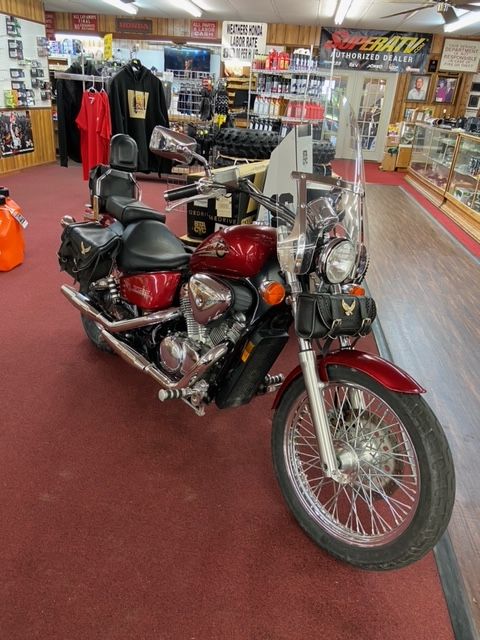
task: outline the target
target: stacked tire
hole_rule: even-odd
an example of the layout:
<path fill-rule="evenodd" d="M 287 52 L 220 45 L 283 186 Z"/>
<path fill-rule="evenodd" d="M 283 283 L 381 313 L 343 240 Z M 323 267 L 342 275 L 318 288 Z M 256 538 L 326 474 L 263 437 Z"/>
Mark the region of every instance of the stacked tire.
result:
<path fill-rule="evenodd" d="M 215 142 L 218 153 L 222 156 L 227 156 L 231 158 L 252 159 L 260 160 L 268 159 L 279 142 L 278 132 L 262 131 L 247 129 L 225 128 L 218 132 Z"/>

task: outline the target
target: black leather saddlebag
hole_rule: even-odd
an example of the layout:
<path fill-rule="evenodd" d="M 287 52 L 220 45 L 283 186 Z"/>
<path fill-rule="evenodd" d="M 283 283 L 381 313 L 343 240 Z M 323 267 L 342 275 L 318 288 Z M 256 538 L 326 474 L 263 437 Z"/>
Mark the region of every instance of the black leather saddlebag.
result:
<path fill-rule="evenodd" d="M 81 287 L 88 285 L 88 283 L 109 275 L 120 246 L 121 238 L 115 230 L 109 227 L 104 227 L 95 222 L 69 224 L 64 230 L 61 237 L 61 243 L 58 253 L 60 269 L 64 270 L 80 283 Z"/>

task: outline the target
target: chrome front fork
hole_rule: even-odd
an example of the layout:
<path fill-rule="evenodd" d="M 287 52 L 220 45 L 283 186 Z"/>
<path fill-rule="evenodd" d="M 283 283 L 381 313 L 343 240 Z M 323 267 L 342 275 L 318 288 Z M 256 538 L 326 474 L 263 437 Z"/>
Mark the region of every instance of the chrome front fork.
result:
<path fill-rule="evenodd" d="M 325 475 L 339 482 L 343 482 L 343 475 L 340 471 L 330 427 L 329 419 L 324 400 L 323 391 L 326 385 L 321 380 L 318 373 L 317 357 L 310 340 L 299 338 L 299 359 L 305 383 L 306 390 L 310 406 L 311 415 L 323 468 Z M 300 284 L 294 275 L 287 273 L 286 278 L 291 288 L 292 293 L 291 300 L 292 312 L 295 318 L 296 312 L 296 296 L 301 290 Z"/>
<path fill-rule="evenodd" d="M 312 348 L 310 341 L 299 338 L 299 348 L 300 346 L 299 359 L 304 378 L 307 394 L 309 401 L 312 420 L 325 475 L 339 481 L 341 477 L 339 469 L 332 437 L 328 415 L 325 405 L 323 394 L 323 390 L 326 385 L 321 381 L 318 374 L 316 353 Z"/>

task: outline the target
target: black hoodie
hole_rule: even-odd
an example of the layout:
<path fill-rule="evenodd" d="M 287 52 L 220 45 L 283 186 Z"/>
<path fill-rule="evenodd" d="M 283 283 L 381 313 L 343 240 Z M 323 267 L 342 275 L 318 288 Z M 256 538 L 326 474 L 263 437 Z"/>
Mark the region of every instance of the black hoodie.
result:
<path fill-rule="evenodd" d="M 119 72 L 115 76 L 111 82 L 109 91 L 112 126 L 112 134 L 125 133 L 134 138 L 138 146 L 138 171 L 145 172 L 164 172 L 169 170 L 170 163 L 165 161 L 149 152 L 149 143 L 151 134 L 155 125 L 169 126 L 168 115 L 164 91 L 161 81 L 144 66 L 136 69 L 129 63 Z"/>

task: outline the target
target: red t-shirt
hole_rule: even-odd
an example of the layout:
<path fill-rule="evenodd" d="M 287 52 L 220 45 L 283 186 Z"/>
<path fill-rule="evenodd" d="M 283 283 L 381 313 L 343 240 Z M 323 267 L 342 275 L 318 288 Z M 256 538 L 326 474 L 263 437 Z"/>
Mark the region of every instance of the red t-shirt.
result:
<path fill-rule="evenodd" d="M 109 143 L 111 135 L 111 125 L 109 101 L 106 92 L 102 91 L 84 91 L 81 106 L 76 122 L 80 132 L 80 142 L 84 181 L 88 179 L 90 169 L 99 164 L 107 164 L 109 155 Z"/>

